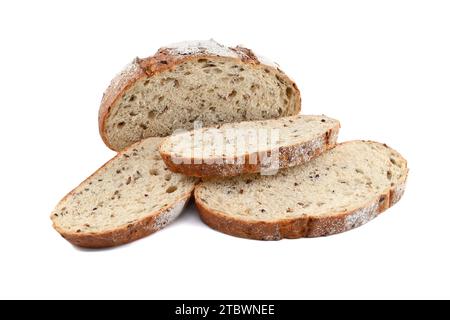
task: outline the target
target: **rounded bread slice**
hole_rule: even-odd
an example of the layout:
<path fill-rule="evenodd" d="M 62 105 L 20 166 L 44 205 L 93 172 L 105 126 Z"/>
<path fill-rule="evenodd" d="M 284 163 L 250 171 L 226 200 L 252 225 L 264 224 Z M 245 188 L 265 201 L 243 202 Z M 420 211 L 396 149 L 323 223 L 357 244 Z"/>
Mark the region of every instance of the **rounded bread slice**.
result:
<path fill-rule="evenodd" d="M 191 195 L 197 179 L 170 172 L 161 160 L 158 150 L 161 138 L 150 138 L 133 145 L 116 156 L 78 186 L 61 200 L 51 214 L 54 228 L 67 240 L 76 246 L 92 248 L 112 247 L 130 242 L 146 236 L 161 229 L 178 217 Z"/>
<path fill-rule="evenodd" d="M 259 240 L 278 240 L 284 238 L 314 237 L 331 235 L 358 227 L 368 222 L 399 201 L 404 191 L 408 170 L 406 160 L 397 152 L 384 144 L 367 141 L 352 141 L 340 144 L 305 165 L 285 169 L 272 176 L 250 175 L 225 179 L 210 179 L 199 184 L 195 190 L 195 201 L 203 221 L 212 228 L 230 235 Z"/>

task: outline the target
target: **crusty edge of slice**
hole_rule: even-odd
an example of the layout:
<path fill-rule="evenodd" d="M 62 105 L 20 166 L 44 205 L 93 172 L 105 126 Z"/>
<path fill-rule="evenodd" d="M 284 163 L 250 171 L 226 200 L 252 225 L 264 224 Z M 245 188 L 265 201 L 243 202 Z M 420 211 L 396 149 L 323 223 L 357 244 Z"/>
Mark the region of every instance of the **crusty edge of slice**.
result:
<path fill-rule="evenodd" d="M 261 163 L 261 158 L 258 154 L 258 152 L 246 154 L 239 164 L 237 157 L 231 158 L 222 158 L 210 159 L 206 164 L 202 159 L 188 158 L 181 158 L 173 159 L 171 154 L 163 151 L 164 140 L 160 146 L 159 150 L 162 158 L 168 168 L 174 172 L 196 177 L 228 177 L 251 173 L 256 173 L 260 172 L 265 168 L 272 168 L 273 162 L 270 154 L 270 150 L 259 151 L 270 156 L 264 158 L 264 164 Z M 315 158 L 324 152 L 335 147 L 341 123 L 337 122 L 335 126 L 328 130 L 320 136 L 312 140 L 302 143 L 293 144 L 288 146 L 279 147 L 278 168 L 285 168 L 303 164 Z M 250 163 L 250 159 L 256 157 L 256 164 Z"/>
<path fill-rule="evenodd" d="M 370 221 L 399 201 L 403 195 L 405 188 L 408 172 L 407 166 L 404 178 L 395 185 L 389 188 L 363 206 L 354 210 L 346 212 L 344 211 L 332 213 L 322 217 L 301 217 L 268 222 L 266 221 L 237 219 L 239 218 L 229 216 L 220 211 L 209 208 L 199 196 L 200 189 L 203 187 L 201 183 L 196 186 L 194 192 L 195 202 L 202 220 L 205 224 L 218 231 L 233 236 L 257 240 L 280 240 L 284 238 L 289 239 L 308 237 L 321 237 L 341 233 L 361 226 Z M 406 160 L 402 157 L 406 164 Z"/>
<path fill-rule="evenodd" d="M 147 236 L 160 230 L 173 221 L 179 216 L 189 200 L 194 190 L 195 184 L 193 184 L 191 190 L 180 196 L 177 200 L 152 214 L 152 212 L 140 219 L 132 223 L 108 230 L 96 232 L 83 233 L 69 232 L 56 225 L 53 214 L 49 215 L 53 224 L 53 228 L 64 238 L 72 244 L 79 247 L 90 248 L 101 248 L 114 247 L 134 241 Z M 93 177 L 102 171 L 106 170 L 106 166 L 124 153 L 141 143 L 137 142 L 118 154 L 103 165 L 87 178 L 60 200 L 58 204 L 74 194 L 78 188 Z"/>
<path fill-rule="evenodd" d="M 53 224 L 53 228 L 60 233 L 60 235 L 72 244 L 79 247 L 90 248 L 104 248 L 113 247 L 129 243 L 147 236 L 158 231 L 176 219 L 181 213 L 191 196 L 191 193 L 185 194 L 173 204 L 161 209 L 155 214 L 150 215 L 130 224 L 113 229 L 101 232 L 95 232 L 79 234 L 72 232 L 67 232 Z"/>
<path fill-rule="evenodd" d="M 174 68 L 178 65 L 187 61 L 200 58 L 217 59 L 224 59 L 234 61 L 238 61 L 250 65 L 263 65 L 269 69 L 275 70 L 278 76 L 293 86 L 296 103 L 294 114 L 298 114 L 301 109 L 301 97 L 300 92 L 295 82 L 288 77 L 282 70 L 273 66 L 262 63 L 254 53 L 250 50 L 239 46 L 231 49 L 237 53 L 239 57 L 234 57 L 220 56 L 203 53 L 191 55 L 179 55 L 173 54 L 166 48 L 162 48 L 153 56 L 142 59 L 136 58 L 123 70 L 113 79 L 103 95 L 98 116 L 99 132 L 104 143 L 112 150 L 117 151 L 110 143 L 106 131 L 106 120 L 109 118 L 112 108 L 125 92 L 129 88 L 140 79 L 150 77 Z"/>
<path fill-rule="evenodd" d="M 106 146 L 112 150 L 117 151 L 110 143 L 106 133 L 106 121 L 110 114 L 112 107 L 128 88 L 129 89 L 136 81 L 147 76 L 143 68 L 141 67 L 139 58 L 135 58 L 132 62 L 125 67 L 120 73 L 115 76 L 106 90 L 103 95 L 98 115 L 98 120 L 99 132 L 102 139 Z"/>

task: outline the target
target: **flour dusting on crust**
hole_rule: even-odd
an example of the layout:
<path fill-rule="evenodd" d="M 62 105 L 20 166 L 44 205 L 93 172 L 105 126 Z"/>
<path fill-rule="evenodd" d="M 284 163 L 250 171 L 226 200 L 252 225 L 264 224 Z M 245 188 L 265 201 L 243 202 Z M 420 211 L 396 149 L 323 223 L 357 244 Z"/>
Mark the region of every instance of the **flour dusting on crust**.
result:
<path fill-rule="evenodd" d="M 266 57 L 255 53 L 255 55 L 260 63 L 274 68 L 277 69 L 281 68 L 280 67 L 279 64 Z"/>
<path fill-rule="evenodd" d="M 189 41 L 172 44 L 163 48 L 168 50 L 170 54 L 187 56 L 194 55 L 213 55 L 218 56 L 238 58 L 238 54 L 229 48 L 218 43 L 212 39 L 211 40 Z"/>
<path fill-rule="evenodd" d="M 392 203 L 391 205 L 395 204 L 400 200 L 403 195 L 405 191 L 406 182 L 405 184 L 405 182 L 396 187 L 393 196 Z"/>
<path fill-rule="evenodd" d="M 153 228 L 155 231 L 159 230 L 163 228 L 175 220 L 181 213 L 183 209 L 187 202 L 187 200 L 183 199 L 185 200 L 181 200 L 174 206 L 161 213 L 155 220 L 154 225 L 153 223 Z"/>
<path fill-rule="evenodd" d="M 349 230 L 363 225 L 375 218 L 378 215 L 379 203 L 376 199 L 373 203 L 363 208 L 357 210 L 345 218 L 345 230 Z"/>
<path fill-rule="evenodd" d="M 128 64 L 115 76 L 111 82 L 107 91 L 118 91 L 128 83 L 133 76 L 137 74 L 140 68 L 139 63 L 139 59 L 135 58 L 132 62 Z M 102 103 L 107 97 L 108 96 L 104 94 L 102 98 Z"/>

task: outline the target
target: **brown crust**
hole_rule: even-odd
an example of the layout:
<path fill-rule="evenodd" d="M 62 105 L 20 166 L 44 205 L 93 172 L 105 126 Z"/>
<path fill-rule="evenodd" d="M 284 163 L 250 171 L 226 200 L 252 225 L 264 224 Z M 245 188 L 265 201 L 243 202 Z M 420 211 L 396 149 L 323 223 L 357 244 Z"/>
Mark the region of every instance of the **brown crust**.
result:
<path fill-rule="evenodd" d="M 99 128 L 99 132 L 103 141 L 110 149 L 115 150 L 110 144 L 107 138 L 105 125 L 107 117 L 110 116 L 111 108 L 127 89 L 131 87 L 135 82 L 141 78 L 146 76 L 146 74 L 140 66 L 141 59 L 135 58 L 124 70 L 113 79 L 103 95 L 99 111 L 98 118 Z"/>
<path fill-rule="evenodd" d="M 113 79 L 103 95 L 98 116 L 99 132 L 105 144 L 111 149 L 117 151 L 110 143 L 106 131 L 106 122 L 111 113 L 111 109 L 129 88 L 140 79 L 150 77 L 168 70 L 174 69 L 179 64 L 202 57 L 213 59 L 223 58 L 233 60 L 237 60 L 250 65 L 259 65 L 261 64 L 256 55 L 249 49 L 240 46 L 230 49 L 238 54 L 239 58 L 212 55 L 208 54 L 206 50 L 202 53 L 201 49 L 197 54 L 190 55 L 172 54 L 170 50 L 166 48 L 159 49 L 155 55 L 142 59 L 137 58 L 119 74 Z M 274 70 L 283 81 L 292 85 L 294 92 L 296 103 L 296 109 L 293 114 L 299 113 L 301 109 L 301 99 L 300 92 L 296 84 L 283 72 L 278 68 L 266 65 L 266 67 Z"/>
<path fill-rule="evenodd" d="M 160 149 L 160 154 L 167 167 L 174 172 L 196 177 L 227 177 L 236 176 L 249 173 L 256 173 L 260 172 L 265 168 L 271 168 L 270 162 L 263 166 L 261 162 L 262 158 L 256 153 L 246 154 L 241 164 L 238 164 L 237 157 L 228 159 L 224 158 L 212 160 L 208 163 L 204 163 L 201 159 L 194 159 L 178 158 L 175 162 L 170 153 L 163 153 L 162 148 L 164 143 L 162 143 Z M 341 125 L 337 122 L 336 126 L 330 129 L 319 138 L 318 148 L 311 147 L 310 143 L 294 144 L 287 147 L 280 147 L 278 160 L 279 162 L 279 168 L 285 168 L 303 164 L 315 158 L 324 152 L 336 146 L 336 139 Z M 254 159 L 256 154 L 256 164 L 250 164 L 250 159 Z M 307 157 L 301 156 L 297 156 L 302 152 L 307 154 Z M 270 156 L 268 149 L 262 153 Z"/>
<path fill-rule="evenodd" d="M 87 248 L 105 248 L 119 246 L 140 239 L 162 229 L 154 227 L 158 218 L 172 209 L 181 204 L 184 206 L 188 201 L 190 199 L 191 193 L 189 193 L 184 195 L 175 203 L 160 210 L 156 213 L 130 224 L 111 230 L 104 232 L 81 233 L 67 232 L 55 225 L 55 222 L 53 226 L 61 235 L 64 238 L 72 244 L 76 246 Z"/>
<path fill-rule="evenodd" d="M 150 216 L 145 217 L 132 223 L 110 230 L 102 232 L 94 232 L 84 233 L 68 232 L 56 225 L 53 213 L 50 217 L 53 223 L 53 228 L 64 238 L 72 244 L 76 246 L 87 248 L 103 248 L 112 247 L 132 242 L 149 235 L 163 228 L 166 225 L 161 225 L 157 227 L 157 219 L 179 205 L 186 205 L 192 194 L 194 185 L 191 190 L 181 196 L 173 203 L 159 210 Z M 139 142 L 125 149 L 103 165 L 71 191 L 65 196 L 64 196 L 60 202 L 73 195 L 81 185 L 90 179 L 105 168 L 109 163 L 129 150 L 134 148 Z"/>
<path fill-rule="evenodd" d="M 237 237 L 259 240 L 280 240 L 284 238 L 290 239 L 308 237 L 320 237 L 344 232 L 360 226 L 371 220 L 386 210 L 399 201 L 403 194 L 408 173 L 408 168 L 404 177 L 395 185 L 387 189 L 365 205 L 352 211 L 331 213 L 324 217 L 319 217 L 303 216 L 296 218 L 273 221 L 244 220 L 235 218 L 217 210 L 211 209 L 199 195 L 200 190 L 203 187 L 201 183 L 196 186 L 194 191 L 195 201 L 197 207 L 201 218 L 208 226 L 220 232 Z"/>
<path fill-rule="evenodd" d="M 238 46 L 234 48 L 229 48 L 234 51 L 240 56 L 242 61 L 246 63 L 253 64 L 259 64 L 260 62 L 257 57 L 252 50 L 241 46 Z"/>

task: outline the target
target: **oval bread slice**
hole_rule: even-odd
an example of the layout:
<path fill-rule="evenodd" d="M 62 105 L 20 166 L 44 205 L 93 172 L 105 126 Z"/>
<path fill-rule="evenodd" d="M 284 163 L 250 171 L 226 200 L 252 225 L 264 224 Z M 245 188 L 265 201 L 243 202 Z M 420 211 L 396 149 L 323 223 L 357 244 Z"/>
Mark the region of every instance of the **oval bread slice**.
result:
<path fill-rule="evenodd" d="M 346 231 L 360 226 L 371 220 L 397 202 L 403 194 L 408 171 L 406 161 L 399 153 L 385 145 L 376 142 L 352 141 L 340 144 L 305 165 L 286 169 L 273 176 L 250 175 L 226 179 L 213 179 L 200 183 L 195 190 L 195 201 L 203 221 L 212 228 L 230 235 L 259 240 L 278 240 L 284 238 L 314 237 L 330 235 Z"/>
<path fill-rule="evenodd" d="M 247 173 L 268 172 L 305 163 L 331 148 L 335 146 L 340 126 L 339 121 L 325 116 L 297 115 L 278 119 L 228 124 L 215 128 L 199 129 L 174 135 L 165 139 L 161 145 L 160 152 L 165 163 L 172 171 L 198 177 L 229 176 L 241 175 Z"/>
<path fill-rule="evenodd" d="M 53 226 L 64 238 L 76 246 L 92 248 L 111 247 L 130 242 L 146 236 L 159 230 L 177 218 L 191 196 L 196 180 L 182 175 L 170 172 L 164 164 L 159 155 L 158 150 L 161 138 L 149 138 L 132 146 L 120 153 L 63 198 L 53 211 L 51 215 Z"/>
<path fill-rule="evenodd" d="M 99 123 L 100 133 L 107 146 L 116 151 L 122 150 L 131 144 L 147 137 L 162 137 L 170 135 L 177 129 L 192 130 L 196 121 L 201 121 L 205 127 L 225 123 L 276 118 L 297 114 L 300 110 L 300 93 L 294 82 L 282 72 L 276 64 L 255 55 L 251 50 L 241 47 L 229 48 L 211 40 L 180 43 L 161 48 L 154 56 L 142 59 L 137 58 L 113 80 L 103 96 L 99 113 Z"/>

